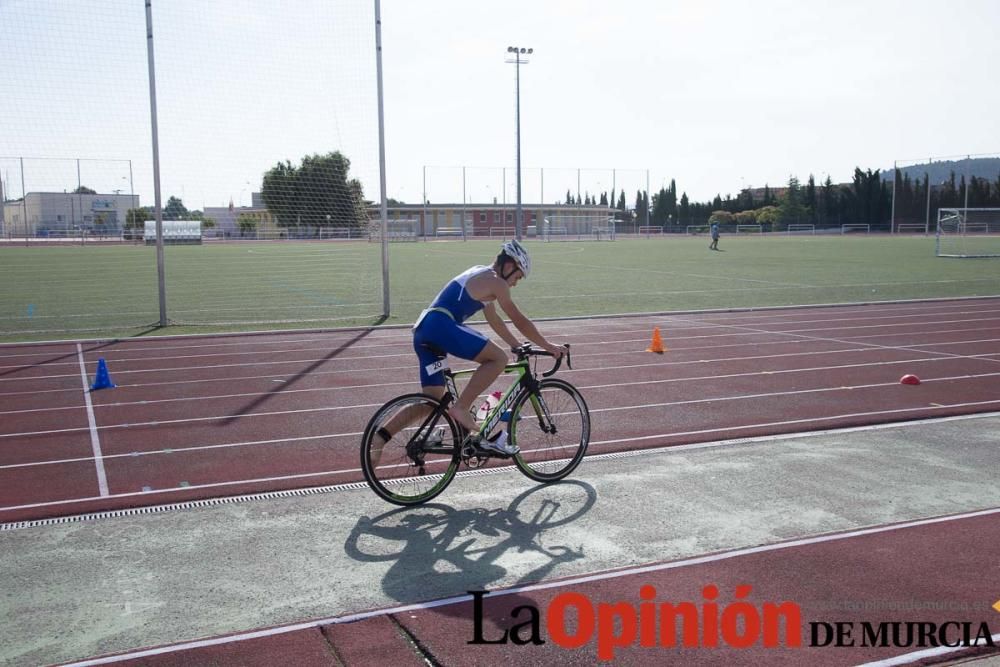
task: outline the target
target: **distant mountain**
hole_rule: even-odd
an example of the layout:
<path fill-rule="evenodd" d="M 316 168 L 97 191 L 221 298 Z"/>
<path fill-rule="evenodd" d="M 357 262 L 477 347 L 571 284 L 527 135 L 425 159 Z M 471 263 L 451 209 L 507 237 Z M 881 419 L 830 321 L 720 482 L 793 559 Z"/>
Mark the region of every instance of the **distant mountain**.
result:
<path fill-rule="evenodd" d="M 984 178 L 995 183 L 1000 176 L 1000 157 L 996 158 L 977 158 L 946 161 L 937 161 L 926 164 L 910 165 L 899 168 L 901 173 L 909 176 L 910 180 L 922 180 L 929 173 L 930 183 L 939 184 L 949 179 L 953 171 L 955 175 L 956 183 L 960 182 L 963 175 L 968 174 L 977 178 Z M 891 182 L 893 178 L 893 168 L 889 167 L 881 172 L 881 180 Z"/>

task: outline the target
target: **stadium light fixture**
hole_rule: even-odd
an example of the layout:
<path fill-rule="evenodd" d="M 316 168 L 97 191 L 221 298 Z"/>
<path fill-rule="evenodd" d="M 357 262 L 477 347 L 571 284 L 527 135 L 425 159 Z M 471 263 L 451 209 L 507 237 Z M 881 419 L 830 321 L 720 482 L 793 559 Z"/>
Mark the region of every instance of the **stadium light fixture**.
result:
<path fill-rule="evenodd" d="M 522 194 L 521 181 L 520 120 L 519 69 L 520 64 L 527 64 L 528 60 L 525 56 L 533 53 L 533 48 L 507 46 L 507 53 L 513 55 L 504 62 L 515 64 L 516 96 L 516 163 L 517 195 L 515 229 L 515 239 L 522 240 L 523 220 Z"/>

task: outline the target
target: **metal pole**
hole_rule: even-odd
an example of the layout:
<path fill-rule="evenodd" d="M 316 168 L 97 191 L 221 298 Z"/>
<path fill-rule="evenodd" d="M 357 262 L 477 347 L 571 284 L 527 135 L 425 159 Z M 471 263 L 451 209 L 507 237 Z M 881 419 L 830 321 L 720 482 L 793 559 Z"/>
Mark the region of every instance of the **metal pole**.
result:
<path fill-rule="evenodd" d="M 381 200 L 380 212 L 381 220 L 381 251 L 383 294 L 383 318 L 388 318 L 390 311 L 388 248 L 388 217 L 386 191 L 385 151 L 384 130 L 384 112 L 382 60 L 380 0 L 375 0 L 374 4 L 375 14 L 377 81 L 378 113 L 379 143 L 380 186 Z"/>
<path fill-rule="evenodd" d="M 427 199 L 426 176 L 426 165 L 423 165 L 423 172 L 422 208 L 423 212 L 422 229 L 425 241 L 427 240 L 427 228 L 428 224 L 427 215 Z"/>
<path fill-rule="evenodd" d="M 931 197 L 931 183 L 929 177 L 929 171 L 925 175 L 927 191 L 926 204 L 925 234 L 925 237 L 929 232 L 930 217 Z"/>
<path fill-rule="evenodd" d="M 463 203 L 461 213 L 461 228 L 463 241 L 467 241 L 465 225 L 466 221 L 466 168 L 463 164 L 462 169 L 462 185 L 463 197 L 462 199 Z"/>
<path fill-rule="evenodd" d="M 893 183 L 891 207 L 890 233 L 895 234 L 895 215 L 896 193 L 896 184 L 898 172 L 895 160 L 894 162 L 893 173 Z"/>
<path fill-rule="evenodd" d="M 157 113 L 153 40 L 151 0 L 145 0 L 147 36 L 147 46 L 151 113 L 154 191 L 154 211 L 156 226 L 156 251 L 158 286 L 159 312 L 159 326 L 167 326 L 167 318 L 165 284 L 165 275 L 163 241 L 163 225 L 161 199 Z"/>
<path fill-rule="evenodd" d="M 21 180 L 22 186 L 22 201 L 23 221 L 23 225 L 25 237 L 25 244 L 28 245 L 28 221 L 26 205 L 26 197 L 23 162 L 23 157 L 20 157 Z"/>
<path fill-rule="evenodd" d="M 522 240 L 522 217 L 521 172 L 520 135 L 519 72 L 520 54 L 515 52 L 516 70 L 516 150 L 517 192 L 517 198 L 515 228 L 515 237 L 518 241 Z"/>
<path fill-rule="evenodd" d="M 515 64 L 516 102 L 515 116 L 516 120 L 516 156 L 517 196 L 515 230 L 515 238 L 521 241 L 523 234 L 523 214 L 521 180 L 520 120 L 520 100 L 519 67 L 522 62 L 527 64 L 527 59 L 522 60 L 520 56 L 524 54 L 530 55 L 534 49 L 513 46 L 509 46 L 506 52 L 514 54 L 514 61 L 508 60 L 506 62 Z"/>
<path fill-rule="evenodd" d="M 81 224 L 80 226 L 81 242 L 84 240 L 83 235 L 84 222 L 83 218 L 82 193 L 82 184 L 80 168 L 80 160 L 77 158 L 76 163 L 78 175 L 78 186 L 77 190 L 79 207 L 81 212 Z"/>
<path fill-rule="evenodd" d="M 134 192 L 133 170 L 131 158 L 129 161 L 129 172 L 130 194 L 130 206 L 134 209 L 140 209 L 136 202 Z M 135 238 L 136 228 L 134 226 L 131 231 L 133 241 Z M 133 223 L 138 223 L 135 219 L 136 213 L 133 213 Z M 127 222 L 127 212 L 126 214 L 126 224 Z M 204 203 L 203 205 L 203 211 L 204 209 Z"/>
<path fill-rule="evenodd" d="M 967 162 L 965 183 L 964 204 L 965 209 L 964 214 L 967 218 L 962 222 L 967 222 L 969 193 L 971 181 L 971 155 L 967 157 Z"/>

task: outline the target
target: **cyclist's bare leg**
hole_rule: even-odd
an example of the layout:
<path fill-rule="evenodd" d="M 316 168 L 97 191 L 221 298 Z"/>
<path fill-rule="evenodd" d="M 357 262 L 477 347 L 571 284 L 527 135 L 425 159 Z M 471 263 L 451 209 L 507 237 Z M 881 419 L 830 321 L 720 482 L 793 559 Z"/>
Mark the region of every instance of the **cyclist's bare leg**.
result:
<path fill-rule="evenodd" d="M 449 407 L 450 415 L 472 434 L 477 433 L 478 427 L 470 411 L 473 401 L 489 387 L 499 376 L 503 371 L 508 361 L 508 354 L 495 343 L 490 341 L 474 360 L 480 365 L 472 375 L 454 404 Z"/>
<path fill-rule="evenodd" d="M 372 460 L 375 466 L 379 465 L 385 445 L 394 435 L 410 424 L 424 418 L 430 411 L 430 407 L 415 405 L 403 409 L 392 416 L 373 436 L 372 451 Z M 440 400 L 446 391 L 444 386 L 422 386 L 422 392 Z M 388 434 L 388 438 L 383 435 L 383 431 Z"/>

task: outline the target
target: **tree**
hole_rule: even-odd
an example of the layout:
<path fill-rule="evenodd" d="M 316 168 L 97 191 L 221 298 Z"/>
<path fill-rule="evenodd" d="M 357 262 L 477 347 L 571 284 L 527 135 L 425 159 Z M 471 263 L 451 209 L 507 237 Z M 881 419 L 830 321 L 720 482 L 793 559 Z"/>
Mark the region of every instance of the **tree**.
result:
<path fill-rule="evenodd" d="M 188 218 L 189 212 L 184 205 L 181 199 L 173 196 L 169 197 L 166 205 L 163 210 L 163 219 L 168 220 L 183 220 Z"/>
<path fill-rule="evenodd" d="M 779 205 L 779 224 L 785 226 L 789 224 L 802 223 L 805 218 L 809 215 L 809 211 L 802 201 L 803 197 L 801 188 L 798 180 L 795 176 L 790 176 L 787 189 Z"/>
<path fill-rule="evenodd" d="M 347 228 L 364 226 L 368 221 L 367 207 L 360 181 L 349 178 L 350 160 L 338 151 L 321 155 L 317 154 L 303 157 L 300 166 L 294 166 L 288 161 L 277 164 L 264 174 L 261 195 L 266 207 L 275 219 L 276 224 L 283 227 L 306 225 L 317 231 L 324 226 Z"/>
<path fill-rule="evenodd" d="M 766 206 L 755 210 L 755 217 L 757 224 L 773 227 L 779 220 L 780 213 L 778 208 L 774 206 Z"/>
<path fill-rule="evenodd" d="M 624 213 L 627 209 L 624 190 L 620 191 L 620 195 L 617 208 Z"/>
<path fill-rule="evenodd" d="M 258 222 L 257 218 L 253 214 L 247 213 L 241 213 L 238 217 L 236 222 L 242 236 L 254 235 L 255 234 Z"/>
<path fill-rule="evenodd" d="M 837 193 L 830 176 L 828 175 L 822 186 L 823 212 L 823 218 L 821 222 L 823 226 L 827 226 L 833 222 L 836 218 L 839 205 Z"/>
<path fill-rule="evenodd" d="M 680 201 L 680 205 L 677 217 L 678 224 L 690 224 L 690 220 L 689 199 L 685 192 L 683 192 Z"/>
<path fill-rule="evenodd" d="M 728 224 L 732 224 L 734 220 L 733 214 L 724 210 L 716 210 L 712 211 L 708 219 L 708 224 L 718 224 L 723 225 Z"/>
<path fill-rule="evenodd" d="M 652 216 L 653 224 L 661 226 L 665 226 L 670 219 L 669 217 L 668 194 L 666 189 L 661 188 L 661 190 L 653 196 L 652 203 Z"/>
<path fill-rule="evenodd" d="M 817 191 L 814 176 L 810 174 L 806 185 L 805 192 L 804 205 L 807 209 L 809 222 L 814 225 L 817 223 L 817 212 L 818 208 L 817 201 Z"/>
<path fill-rule="evenodd" d="M 94 195 L 98 193 L 96 191 L 86 186 L 81 185 L 73 191 L 73 194 L 83 194 Z"/>
<path fill-rule="evenodd" d="M 636 197 L 636 201 L 634 209 L 636 219 L 645 224 L 647 219 L 648 201 L 648 194 L 641 190 L 637 190 Z"/>

